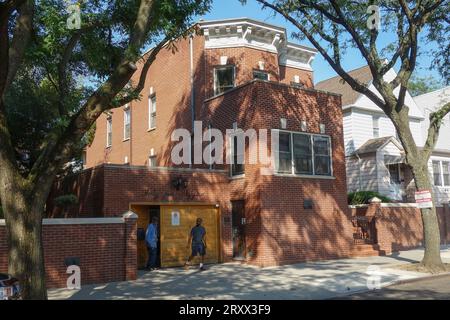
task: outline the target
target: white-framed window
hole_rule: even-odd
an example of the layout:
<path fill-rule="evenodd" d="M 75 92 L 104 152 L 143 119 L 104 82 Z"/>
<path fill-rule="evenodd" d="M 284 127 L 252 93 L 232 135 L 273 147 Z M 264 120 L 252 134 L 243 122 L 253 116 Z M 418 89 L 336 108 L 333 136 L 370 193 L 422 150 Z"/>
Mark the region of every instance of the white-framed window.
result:
<path fill-rule="evenodd" d="M 124 110 L 124 140 L 126 140 L 130 139 L 131 127 L 131 109 L 127 106 Z"/>
<path fill-rule="evenodd" d="M 149 129 L 153 129 L 156 128 L 156 95 L 154 94 L 150 96 L 149 97 L 149 125 L 148 123 Z"/>
<path fill-rule="evenodd" d="M 331 141 L 330 137 L 325 135 L 286 131 L 279 130 L 279 146 L 278 150 L 274 150 L 275 154 L 275 169 L 277 173 L 285 174 L 302 175 L 332 176 Z"/>
<path fill-rule="evenodd" d="M 437 186 L 450 186 L 450 161 L 445 161 L 433 160 L 432 163 L 433 173 L 433 177 L 434 185 Z"/>
<path fill-rule="evenodd" d="M 232 159 L 231 170 L 231 174 L 232 176 L 243 175 L 245 171 L 245 164 L 244 166 L 245 158 L 245 139 L 241 139 L 244 143 L 244 144 L 240 149 L 238 143 L 239 139 L 239 135 L 237 134 L 232 136 L 231 137 L 231 153 Z"/>
<path fill-rule="evenodd" d="M 149 158 L 148 163 L 149 167 L 157 167 L 157 160 L 156 155 L 151 155 L 153 156 L 149 156 Z"/>
<path fill-rule="evenodd" d="M 231 65 L 227 65 L 229 66 L 224 66 L 216 67 L 214 70 L 214 94 L 217 95 L 227 91 L 235 87 L 235 66 Z"/>
<path fill-rule="evenodd" d="M 254 70 L 253 73 L 253 79 L 257 79 L 269 81 L 269 73 L 265 71 L 259 70 Z"/>
<path fill-rule="evenodd" d="M 379 138 L 380 136 L 380 132 L 379 123 L 380 117 L 378 116 L 372 116 L 373 132 L 373 138 Z"/>
<path fill-rule="evenodd" d="M 106 137 L 106 147 L 108 148 L 112 146 L 112 118 L 110 117 L 107 118 Z"/>
<path fill-rule="evenodd" d="M 443 182 L 444 186 L 450 186 L 450 162 L 446 161 L 442 161 L 441 164 L 442 164 L 443 178 Z"/>

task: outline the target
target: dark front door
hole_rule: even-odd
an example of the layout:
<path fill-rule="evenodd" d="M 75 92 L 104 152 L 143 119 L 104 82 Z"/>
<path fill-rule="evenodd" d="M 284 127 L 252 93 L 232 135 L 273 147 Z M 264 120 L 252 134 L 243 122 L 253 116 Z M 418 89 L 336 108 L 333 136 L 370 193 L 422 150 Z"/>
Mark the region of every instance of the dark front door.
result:
<path fill-rule="evenodd" d="M 244 203 L 243 199 L 238 201 L 232 201 L 232 225 L 233 247 L 233 258 L 240 259 L 244 259 L 246 254 L 245 235 L 245 218 Z"/>

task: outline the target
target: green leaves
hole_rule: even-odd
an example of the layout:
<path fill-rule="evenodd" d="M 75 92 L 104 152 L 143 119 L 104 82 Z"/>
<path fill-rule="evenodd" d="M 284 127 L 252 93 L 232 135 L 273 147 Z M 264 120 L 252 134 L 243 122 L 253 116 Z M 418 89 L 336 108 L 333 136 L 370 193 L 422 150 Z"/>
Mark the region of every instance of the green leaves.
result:
<path fill-rule="evenodd" d="M 38 0 L 34 10 L 32 40 L 26 49 L 25 58 L 10 88 L 5 95 L 6 114 L 13 144 L 20 167 L 24 175 L 30 170 L 35 162 L 49 145 L 48 141 L 56 141 L 64 135 L 71 135 L 67 131 L 74 121 L 76 116 L 82 113 L 88 100 L 125 59 L 135 64 L 146 47 L 157 45 L 162 39 L 173 38 L 184 35 L 193 22 L 193 17 L 204 14 L 210 8 L 211 0 L 118 0 L 114 1 L 100 0 L 79 1 L 81 20 L 80 29 L 74 29 L 68 26 L 69 13 L 68 6 L 76 2 L 60 0 Z M 127 95 L 138 99 L 140 94 L 131 87 L 121 90 L 108 107 L 118 106 L 117 101 Z M 144 25 L 142 40 L 130 45 L 133 36 L 132 31 L 138 20 Z M 141 3 L 152 3 L 149 20 L 138 15 Z M 79 152 L 92 138 L 86 137 L 74 143 L 80 145 Z M 16 12 L 11 18 L 10 41 L 16 17 Z M 78 132 L 87 132 L 92 126 L 85 128 L 77 128 Z"/>

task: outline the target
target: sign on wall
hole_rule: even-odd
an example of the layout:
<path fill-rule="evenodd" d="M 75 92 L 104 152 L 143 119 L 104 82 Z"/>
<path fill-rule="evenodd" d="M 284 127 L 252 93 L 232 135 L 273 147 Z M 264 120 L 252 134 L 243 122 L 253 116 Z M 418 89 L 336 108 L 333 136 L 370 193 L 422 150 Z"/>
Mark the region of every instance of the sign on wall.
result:
<path fill-rule="evenodd" d="M 415 197 L 418 208 L 432 208 L 433 206 L 431 191 L 429 190 L 422 190 L 420 191 L 416 191 L 415 193 Z"/>
<path fill-rule="evenodd" d="M 172 211 L 171 214 L 171 222 L 172 226 L 179 226 L 180 224 L 180 212 L 176 211 Z"/>

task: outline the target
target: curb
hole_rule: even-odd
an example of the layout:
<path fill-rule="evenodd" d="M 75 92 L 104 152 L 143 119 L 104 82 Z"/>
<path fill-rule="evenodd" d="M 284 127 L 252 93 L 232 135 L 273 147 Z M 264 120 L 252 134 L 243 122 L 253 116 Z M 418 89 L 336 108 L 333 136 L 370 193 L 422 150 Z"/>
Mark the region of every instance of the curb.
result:
<path fill-rule="evenodd" d="M 437 274 L 425 275 L 423 276 L 410 279 L 399 280 L 388 282 L 381 286 L 381 287 L 382 288 L 373 290 L 367 289 L 363 289 L 355 291 L 351 293 L 342 293 L 333 297 L 325 299 L 326 300 L 338 300 L 341 298 L 347 297 L 358 294 L 369 292 L 382 290 L 393 286 L 398 285 L 407 284 L 422 281 L 422 280 L 437 279 L 445 277 L 450 276 L 450 272 L 444 272 L 446 273 Z"/>
<path fill-rule="evenodd" d="M 438 279 L 438 278 L 450 276 L 450 272 L 446 272 L 444 273 L 427 275 L 420 277 L 409 279 L 394 281 L 390 284 L 386 286 L 382 287 L 385 288 L 395 285 L 399 285 L 412 283 L 424 280 L 434 279 Z"/>

